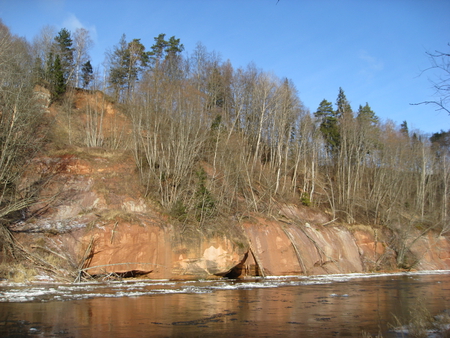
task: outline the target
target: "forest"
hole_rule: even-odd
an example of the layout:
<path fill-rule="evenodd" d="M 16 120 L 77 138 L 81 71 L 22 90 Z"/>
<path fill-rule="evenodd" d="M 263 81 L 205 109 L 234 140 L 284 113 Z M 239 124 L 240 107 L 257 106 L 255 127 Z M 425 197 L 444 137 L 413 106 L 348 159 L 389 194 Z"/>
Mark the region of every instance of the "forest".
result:
<path fill-rule="evenodd" d="M 153 202 L 174 221 L 206 229 L 220 219 L 239 219 L 250 213 L 276 214 L 281 202 L 327 211 L 335 222 L 388 227 L 403 239 L 413 229 L 425 233 L 432 229 L 444 234 L 449 232 L 450 148 L 450 131 L 440 131 L 430 136 L 417 131 L 410 131 L 406 121 L 398 125 L 392 121 L 381 121 L 367 102 L 352 108 L 342 88 L 338 88 L 335 102 L 324 99 L 312 113 L 304 106 L 292 81 L 262 70 L 252 63 L 244 68 L 236 68 L 200 43 L 186 56 L 180 39 L 160 34 L 154 38 L 154 44 L 148 49 L 137 39 L 128 40 L 125 35 L 109 50 L 103 68 L 95 71 L 89 56 L 92 41 L 86 29 L 56 31 L 45 26 L 32 42 L 16 36 L 0 21 L 0 202 L 1 236 L 4 242 L 10 236 L 9 225 L 24 217 L 24 211 L 36 201 L 41 182 L 24 190 L 19 181 L 29 161 L 52 148 L 90 147 L 131 152 L 133 156 L 145 197 Z M 94 107 L 83 112 L 87 116 L 81 131 L 73 128 L 78 113 L 72 109 L 76 93 L 94 94 L 102 92 L 101 100 L 110 101 L 129 120 L 129 127 L 117 123 L 106 132 L 103 122 L 105 112 Z M 46 88 L 51 94 L 52 103 L 66 119 L 68 133 L 52 133 L 52 122 L 41 103 L 37 87 Z M 448 54 L 433 55 L 437 68 L 448 64 Z"/>

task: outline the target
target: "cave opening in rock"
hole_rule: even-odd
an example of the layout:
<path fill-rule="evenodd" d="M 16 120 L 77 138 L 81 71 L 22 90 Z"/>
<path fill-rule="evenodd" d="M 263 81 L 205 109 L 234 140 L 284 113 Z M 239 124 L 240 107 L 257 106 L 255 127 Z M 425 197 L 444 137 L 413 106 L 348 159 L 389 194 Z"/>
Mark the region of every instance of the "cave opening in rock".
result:
<path fill-rule="evenodd" d="M 248 251 L 244 256 L 240 263 L 235 266 L 225 274 L 224 273 L 223 277 L 231 279 L 235 279 L 242 278 L 246 276 L 261 276 L 257 265 L 253 266 L 249 266 L 246 263 L 249 253 Z"/>

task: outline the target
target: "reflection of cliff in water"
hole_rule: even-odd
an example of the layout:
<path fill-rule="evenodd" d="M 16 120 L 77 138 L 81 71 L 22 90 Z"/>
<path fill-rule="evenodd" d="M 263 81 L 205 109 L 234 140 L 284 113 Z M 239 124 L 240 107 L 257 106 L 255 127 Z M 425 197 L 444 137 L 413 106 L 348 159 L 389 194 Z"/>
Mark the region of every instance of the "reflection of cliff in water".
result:
<path fill-rule="evenodd" d="M 341 336 L 360 337 L 362 329 L 375 335 L 381 327 L 384 337 L 395 337 L 393 333 L 387 332 L 387 323 L 394 323 L 393 314 L 405 323 L 421 301 L 433 316 L 450 306 L 450 274 L 444 273 L 436 275 L 392 275 L 368 278 L 364 277 L 350 278 L 342 276 L 342 280 L 314 281 L 305 279 L 303 284 L 295 284 L 295 280 L 263 280 L 259 282 L 208 282 L 204 284 L 197 282 L 168 283 L 167 287 L 159 286 L 153 290 L 160 293 L 129 298 L 124 289 L 112 297 L 99 297 L 77 300 L 77 294 L 72 294 L 72 300 L 66 301 L 3 303 L 0 309 L 0 333 L 1 337 L 26 336 L 32 333 L 64 337 L 125 337 L 210 336 L 263 336 L 322 337 Z M 100 288 L 94 292 L 102 292 Z M 279 284 L 284 286 L 273 287 Z"/>

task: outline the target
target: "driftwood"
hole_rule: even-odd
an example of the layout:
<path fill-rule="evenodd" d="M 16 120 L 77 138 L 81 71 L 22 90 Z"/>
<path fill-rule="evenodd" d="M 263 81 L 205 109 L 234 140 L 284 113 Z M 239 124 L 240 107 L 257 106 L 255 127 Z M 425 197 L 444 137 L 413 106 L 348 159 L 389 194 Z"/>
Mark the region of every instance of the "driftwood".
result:
<path fill-rule="evenodd" d="M 83 276 L 86 275 L 90 278 L 93 279 L 94 277 L 87 272 L 87 271 L 91 269 L 107 267 L 112 266 L 125 265 L 129 265 L 133 264 L 138 265 L 149 265 L 164 266 L 160 264 L 151 263 L 139 262 L 124 262 L 122 263 L 117 263 L 107 264 L 95 266 L 91 266 L 79 269 L 77 276 L 73 283 L 76 283 L 81 282 L 82 279 L 85 280 L 87 279 Z M 116 275 L 120 277 L 118 273 L 112 272 L 108 273 L 106 277 Z M 153 269 L 148 271 L 143 271 L 144 274 L 152 273 Z"/>
<path fill-rule="evenodd" d="M 92 236 L 83 256 L 78 265 L 77 271 L 77 275 L 74 281 L 76 284 L 76 282 L 80 282 L 83 277 L 83 274 L 87 274 L 87 273 L 83 268 L 92 257 L 94 248 L 95 240 L 94 236 Z"/>

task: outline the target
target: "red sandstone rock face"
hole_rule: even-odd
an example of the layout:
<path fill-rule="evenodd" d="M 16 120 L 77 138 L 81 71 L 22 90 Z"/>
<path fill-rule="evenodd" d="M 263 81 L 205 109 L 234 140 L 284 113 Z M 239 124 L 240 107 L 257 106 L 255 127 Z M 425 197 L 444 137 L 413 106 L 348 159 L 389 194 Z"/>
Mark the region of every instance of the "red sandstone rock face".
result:
<path fill-rule="evenodd" d="M 312 226 L 307 223 L 306 225 L 285 224 L 281 222 L 269 222 L 261 220 L 259 224 L 248 224 L 244 227 L 251 242 L 254 255 L 257 256 L 256 261 L 260 264 L 259 269 L 263 269 L 266 275 L 314 274 L 341 273 L 362 272 L 363 268 L 357 245 L 349 230 L 336 227 L 326 227 L 318 225 Z"/>
<path fill-rule="evenodd" d="M 434 233 L 428 233 L 413 244 L 411 248 L 411 251 L 416 261 L 410 263 L 414 264 L 414 268 L 421 270 L 446 270 L 450 269 L 450 242 L 447 237 L 442 236 L 438 236 Z"/>
<path fill-rule="evenodd" d="M 85 264 L 85 271 L 92 275 L 98 275 L 112 273 L 125 273 L 129 271 L 137 271 L 141 273 L 146 273 L 153 278 L 196 278 L 217 275 L 224 275 L 243 260 L 245 252 L 236 247 L 230 240 L 225 237 L 204 238 L 200 237 L 184 241 L 174 235 L 173 229 L 169 226 L 161 226 L 150 221 L 141 220 L 143 225 L 125 223 L 109 224 L 102 226 L 98 226 L 84 235 L 80 242 L 87 248 L 92 241 L 91 255 Z"/>
<path fill-rule="evenodd" d="M 127 154 L 105 155 L 95 153 L 81 157 L 69 155 L 42 158 L 33 162 L 29 173 L 22 183 L 24 187 L 30 186 L 47 174 L 52 176 L 51 182 L 41 193 L 43 197 L 56 196 L 48 206 L 44 202 L 36 205 L 30 212 L 40 212 L 32 223 L 22 223 L 17 225 L 18 230 L 43 229 L 58 232 L 51 240 L 60 243 L 61 251 L 70 252 L 75 262 L 84 261 L 85 271 L 92 275 L 114 273 L 141 272 L 152 278 L 205 278 L 213 276 L 278 275 L 345 273 L 372 271 L 380 269 L 391 269 L 395 267 L 395 253 L 387 245 L 381 230 L 360 226 L 353 228 L 348 226 L 322 225 L 331 221 L 327 215 L 309 208 L 290 205 L 282 206 L 279 212 L 280 219 L 268 219 L 254 214 L 253 219 L 240 225 L 230 219 L 230 226 L 239 228 L 241 239 L 237 240 L 231 235 L 207 236 L 196 230 L 184 233 L 174 228 L 165 216 L 158 213 L 140 193 L 139 181 L 135 172 L 132 158 Z M 450 269 L 450 240 L 431 232 L 412 245 L 410 256 L 416 260 L 414 267 L 418 269 Z"/>
<path fill-rule="evenodd" d="M 387 270 L 395 269 L 396 264 L 395 259 L 395 254 L 393 250 L 386 246 L 384 237 L 382 233 L 379 229 L 374 229 L 368 226 L 358 226 L 358 229 L 354 230 L 352 233 L 359 250 L 362 263 L 365 271 L 369 272 L 372 271 L 377 271 L 381 269 L 389 269 Z"/>
<path fill-rule="evenodd" d="M 237 275 L 307 275 L 341 273 L 368 272 L 395 268 L 395 254 L 379 239 L 375 240 L 373 231 L 361 229 L 352 232 L 344 227 L 329 227 L 317 225 L 298 225 L 258 218 L 258 223 L 244 223 L 243 228 L 249 241 L 248 246 L 240 247 L 230 241 L 226 236 L 209 238 L 199 235 L 184 241 L 175 236 L 171 227 L 148 223 L 140 226 L 123 223 L 118 225 L 109 224 L 88 232 L 81 240 L 85 247 L 92 237 L 95 243 L 94 255 L 87 265 L 91 267 L 88 274 L 122 273 L 129 271 L 148 271 L 151 278 L 203 278 L 226 275 L 239 266 Z M 450 269 L 450 243 L 446 237 L 435 237 L 431 234 L 413 245 L 412 252 L 420 260 L 415 269 Z"/>

